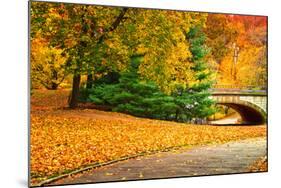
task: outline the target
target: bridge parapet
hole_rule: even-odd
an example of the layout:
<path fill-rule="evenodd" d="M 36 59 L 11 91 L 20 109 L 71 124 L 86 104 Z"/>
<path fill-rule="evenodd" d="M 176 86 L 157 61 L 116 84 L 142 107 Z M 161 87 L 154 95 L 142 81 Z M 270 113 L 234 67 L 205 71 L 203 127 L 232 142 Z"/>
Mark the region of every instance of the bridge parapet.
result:
<path fill-rule="evenodd" d="M 214 86 L 213 84 L 213 89 L 226 90 L 224 89 L 229 90 L 267 90 L 267 86 L 265 85 L 251 85 L 235 84 L 215 84 Z"/>
<path fill-rule="evenodd" d="M 212 90 L 214 89 L 210 90 L 210 93 L 213 95 L 230 95 L 247 96 L 267 96 L 267 91 L 265 90 Z"/>

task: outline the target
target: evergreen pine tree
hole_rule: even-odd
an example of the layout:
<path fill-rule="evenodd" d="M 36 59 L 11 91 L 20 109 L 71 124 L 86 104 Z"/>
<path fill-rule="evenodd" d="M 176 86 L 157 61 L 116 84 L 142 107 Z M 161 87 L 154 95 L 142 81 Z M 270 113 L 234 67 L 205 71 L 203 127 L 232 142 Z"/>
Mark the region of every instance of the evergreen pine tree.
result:
<path fill-rule="evenodd" d="M 200 27 L 196 27 L 191 29 L 187 35 L 187 39 L 190 45 L 190 50 L 192 54 L 192 58 L 190 60 L 193 64 L 192 69 L 196 78 L 196 82 L 187 88 L 180 87 L 180 86 L 169 95 L 162 92 L 154 82 L 147 80 L 145 81 L 140 79 L 140 75 L 138 73 L 139 65 L 142 60 L 142 56 L 135 56 L 131 58 L 131 64 L 126 72 L 120 73 L 120 75 L 118 83 L 108 83 L 104 81 L 108 79 L 101 79 L 101 82 L 92 90 L 88 92 L 89 94 L 88 100 L 98 105 L 110 105 L 113 111 L 123 112 L 137 116 L 151 118 L 162 119 L 185 122 L 195 119 L 201 119 L 209 116 L 215 111 L 211 108 L 213 101 L 208 97 L 210 96 L 209 89 L 211 87 L 210 74 L 205 63 L 204 58 L 207 52 L 207 48 L 204 44 L 205 40 L 205 36 Z"/>
<path fill-rule="evenodd" d="M 190 60 L 193 64 L 192 68 L 194 72 L 196 81 L 195 84 L 193 84 L 186 90 L 189 95 L 191 103 L 190 105 L 191 111 L 191 116 L 194 118 L 204 118 L 209 116 L 214 113 L 214 109 L 212 108 L 213 102 L 209 97 L 210 93 L 209 91 L 212 85 L 211 73 L 208 69 L 207 63 L 205 61 L 205 57 L 208 52 L 208 49 L 205 44 L 205 40 L 206 38 L 201 26 L 197 26 L 191 29 L 187 35 L 187 39 L 190 44 L 190 49 L 192 56 Z"/>

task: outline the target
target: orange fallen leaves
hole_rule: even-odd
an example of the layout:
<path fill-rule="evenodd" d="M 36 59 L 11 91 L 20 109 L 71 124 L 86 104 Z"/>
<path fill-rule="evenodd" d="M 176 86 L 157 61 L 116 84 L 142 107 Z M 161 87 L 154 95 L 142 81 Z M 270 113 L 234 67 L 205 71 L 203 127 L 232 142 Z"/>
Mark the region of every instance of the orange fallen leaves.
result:
<path fill-rule="evenodd" d="M 268 164 L 267 157 L 265 156 L 263 157 L 262 157 L 255 161 L 253 165 L 252 163 L 252 166 L 249 167 L 249 170 L 252 172 L 264 172 L 268 171 Z"/>
<path fill-rule="evenodd" d="M 42 111 L 59 109 L 60 108 L 65 107 L 67 106 L 67 102 L 70 91 L 71 90 L 34 90 L 32 91 L 31 102 L 31 110 L 32 112 L 37 111 Z"/>
<path fill-rule="evenodd" d="M 95 110 L 58 110 L 54 112 L 49 111 L 31 114 L 31 171 L 33 182 L 39 177 L 47 177 L 63 173 L 69 170 L 73 170 L 93 163 L 109 161 L 143 152 L 158 150 L 163 150 L 167 148 L 186 145 L 193 146 L 208 144 L 224 143 L 229 141 L 249 138 L 266 136 L 266 126 L 224 126 L 191 125 L 180 123 L 139 118 L 112 112 L 102 112 Z"/>
<path fill-rule="evenodd" d="M 190 125 L 153 120 L 139 119 L 127 121 L 124 117 L 124 121 L 120 120 L 110 120 L 110 115 L 108 120 L 102 119 L 59 117 L 54 115 L 31 115 L 31 169 L 32 173 L 42 176 L 48 176 L 57 173 L 61 173 L 66 170 L 74 169 L 91 163 L 107 161 L 142 152 L 157 150 L 161 150 L 171 147 L 185 145 L 199 145 L 213 143 L 223 143 L 228 141 L 256 137 L 265 136 L 266 132 L 264 126 L 256 127 L 223 127 Z"/>

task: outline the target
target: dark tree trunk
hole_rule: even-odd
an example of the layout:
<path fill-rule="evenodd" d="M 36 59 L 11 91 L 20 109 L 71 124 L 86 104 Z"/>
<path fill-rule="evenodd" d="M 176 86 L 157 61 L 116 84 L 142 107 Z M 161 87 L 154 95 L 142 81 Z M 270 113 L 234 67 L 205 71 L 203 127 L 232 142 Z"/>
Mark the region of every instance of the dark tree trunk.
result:
<path fill-rule="evenodd" d="M 59 84 L 52 82 L 50 90 L 51 89 L 52 90 L 56 90 L 58 88 Z"/>
<path fill-rule="evenodd" d="M 87 77 L 87 82 L 86 87 L 87 89 L 91 89 L 93 85 L 93 75 L 92 74 L 88 74 Z"/>
<path fill-rule="evenodd" d="M 78 105 L 78 101 L 79 91 L 81 76 L 80 74 L 74 74 L 73 79 L 72 87 L 72 91 L 70 100 L 69 105 L 70 108 L 76 108 Z"/>
<path fill-rule="evenodd" d="M 52 74 L 51 77 L 52 75 L 52 80 L 58 80 L 58 74 L 56 70 L 52 70 Z M 51 82 L 51 86 L 50 89 L 52 90 L 56 90 L 58 87 L 60 85 L 54 82 Z"/>
<path fill-rule="evenodd" d="M 175 121 L 178 121 L 179 111 L 180 110 L 176 110 L 175 119 Z"/>
<path fill-rule="evenodd" d="M 224 115 L 227 115 L 229 110 L 229 107 L 225 107 L 224 113 L 226 114 Z"/>

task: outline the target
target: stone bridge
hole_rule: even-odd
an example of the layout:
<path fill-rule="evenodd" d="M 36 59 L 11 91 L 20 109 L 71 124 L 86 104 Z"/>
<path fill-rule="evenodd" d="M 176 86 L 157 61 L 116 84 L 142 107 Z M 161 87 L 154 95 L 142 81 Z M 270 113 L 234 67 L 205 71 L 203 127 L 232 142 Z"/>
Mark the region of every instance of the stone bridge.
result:
<path fill-rule="evenodd" d="M 267 94 L 266 90 L 245 90 L 225 89 L 214 89 L 213 91 L 212 89 L 212 94 L 211 98 L 215 100 L 217 104 L 224 105 L 229 107 L 232 108 L 239 113 L 242 119 L 242 123 L 249 124 L 262 124 L 266 122 L 267 120 Z"/>

